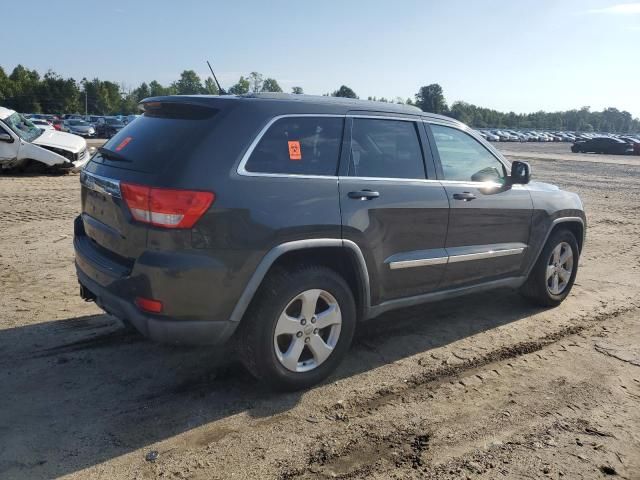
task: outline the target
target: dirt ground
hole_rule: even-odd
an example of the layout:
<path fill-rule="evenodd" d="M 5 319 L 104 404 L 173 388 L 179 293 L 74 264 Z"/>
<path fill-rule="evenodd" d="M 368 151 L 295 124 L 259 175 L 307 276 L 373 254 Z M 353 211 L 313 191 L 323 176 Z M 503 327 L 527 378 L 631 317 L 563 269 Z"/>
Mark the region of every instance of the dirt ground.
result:
<path fill-rule="evenodd" d="M 228 352 L 209 348 L 189 349 L 156 345 L 122 328 L 118 321 L 80 299 L 73 266 L 72 221 L 79 209 L 79 176 L 0 177 L 0 479 L 75 478 L 125 479 L 177 478 L 184 479 L 463 478 L 539 478 L 590 479 L 615 477 L 640 480 L 640 158 L 570 154 L 568 144 L 512 144 L 498 145 L 512 158 L 529 159 L 536 179 L 552 182 L 582 195 L 589 221 L 587 241 L 573 293 L 560 307 L 548 310 L 530 307 L 513 291 L 497 291 L 396 312 L 362 326 L 345 363 L 325 384 L 301 394 L 273 394 L 254 382 Z"/>

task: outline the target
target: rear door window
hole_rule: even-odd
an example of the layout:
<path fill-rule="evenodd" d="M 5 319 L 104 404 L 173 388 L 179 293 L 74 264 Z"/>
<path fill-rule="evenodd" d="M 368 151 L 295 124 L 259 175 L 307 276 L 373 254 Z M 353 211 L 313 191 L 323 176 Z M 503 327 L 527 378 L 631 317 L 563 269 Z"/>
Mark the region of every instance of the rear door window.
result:
<path fill-rule="evenodd" d="M 313 175 L 332 176 L 336 174 L 342 139 L 344 119 L 340 117 L 322 117 L 287 117 L 278 119 L 273 123 L 262 137 L 251 154 L 244 168 L 248 172 L 272 174 Z"/>
<path fill-rule="evenodd" d="M 349 172 L 349 176 L 362 177 L 425 179 L 424 161 L 415 122 L 410 121 L 377 119 L 353 118 Z"/>

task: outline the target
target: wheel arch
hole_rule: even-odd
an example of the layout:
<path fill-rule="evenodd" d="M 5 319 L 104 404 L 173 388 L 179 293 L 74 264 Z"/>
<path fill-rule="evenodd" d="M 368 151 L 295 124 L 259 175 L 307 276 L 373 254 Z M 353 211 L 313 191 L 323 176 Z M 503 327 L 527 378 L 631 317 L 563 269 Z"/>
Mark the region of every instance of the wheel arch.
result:
<path fill-rule="evenodd" d="M 555 232 L 563 228 L 569 230 L 576 238 L 578 245 L 579 252 L 581 253 L 584 245 L 585 239 L 586 228 L 584 219 L 580 217 L 562 217 L 554 220 L 552 223 L 539 247 L 537 252 L 533 260 L 526 273 L 526 276 L 528 276 L 538 260 L 550 236 Z"/>
<path fill-rule="evenodd" d="M 323 265 L 333 269 L 343 276 L 353 292 L 359 320 L 367 318 L 370 307 L 370 293 L 369 276 L 363 255 L 358 245 L 349 240 L 335 239 L 308 239 L 283 243 L 271 249 L 262 259 L 246 286 L 231 315 L 230 320 L 234 322 L 240 322 L 259 288 L 270 271 L 274 268 L 283 267 L 287 268 L 299 263 Z"/>

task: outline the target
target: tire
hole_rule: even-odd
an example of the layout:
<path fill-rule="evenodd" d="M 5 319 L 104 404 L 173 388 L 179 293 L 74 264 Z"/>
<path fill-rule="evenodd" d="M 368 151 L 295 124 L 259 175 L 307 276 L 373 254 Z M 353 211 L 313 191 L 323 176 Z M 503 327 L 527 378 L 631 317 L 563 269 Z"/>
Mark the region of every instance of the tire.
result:
<path fill-rule="evenodd" d="M 572 232 L 564 228 L 555 231 L 549 238 L 520 292 L 524 296 L 537 305 L 545 307 L 556 307 L 568 296 L 574 283 L 578 268 L 579 256 L 579 251 L 576 239 Z M 557 265 L 569 251 L 571 264 L 569 269 L 569 261 Z M 560 253 L 560 258 L 554 257 L 555 251 Z"/>
<path fill-rule="evenodd" d="M 352 340 L 356 323 L 356 309 L 353 294 L 344 279 L 336 272 L 326 267 L 310 265 L 296 267 L 290 270 L 280 269 L 269 273 L 241 323 L 237 339 L 237 347 L 241 361 L 253 376 L 275 390 L 292 391 L 305 389 L 320 382 L 333 372 L 346 355 Z M 310 320 L 306 318 L 311 311 L 315 312 Z M 332 350 L 326 349 L 326 345 L 333 345 Z M 322 323 L 326 327 L 314 328 Z M 277 335 L 276 327 L 283 333 Z M 337 322 L 340 316 L 340 324 L 326 322 Z M 315 304 L 313 298 L 317 294 Z"/>

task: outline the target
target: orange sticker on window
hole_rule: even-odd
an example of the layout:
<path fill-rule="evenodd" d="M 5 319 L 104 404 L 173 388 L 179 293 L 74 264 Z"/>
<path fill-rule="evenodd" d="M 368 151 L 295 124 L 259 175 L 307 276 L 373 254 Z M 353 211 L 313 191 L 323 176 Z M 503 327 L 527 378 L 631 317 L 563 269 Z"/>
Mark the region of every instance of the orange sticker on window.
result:
<path fill-rule="evenodd" d="M 302 158 L 300 143 L 299 141 L 288 141 L 289 156 L 290 160 L 301 160 Z"/>
<path fill-rule="evenodd" d="M 121 150 L 129 144 L 132 139 L 132 137 L 128 136 L 130 137 L 126 137 L 115 149 L 115 151 L 119 151 Z"/>

